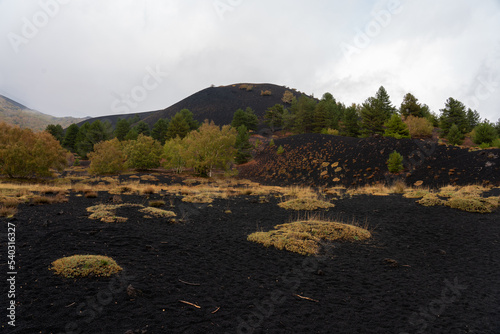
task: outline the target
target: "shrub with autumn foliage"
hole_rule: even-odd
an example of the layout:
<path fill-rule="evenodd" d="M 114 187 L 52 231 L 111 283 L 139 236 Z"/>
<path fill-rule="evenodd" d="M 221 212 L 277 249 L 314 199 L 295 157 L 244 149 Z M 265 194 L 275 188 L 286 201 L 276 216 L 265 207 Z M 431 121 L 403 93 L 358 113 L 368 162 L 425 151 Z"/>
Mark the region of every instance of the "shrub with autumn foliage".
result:
<path fill-rule="evenodd" d="M 432 137 L 433 125 L 428 119 L 421 117 L 411 116 L 411 115 L 406 118 L 404 122 L 408 127 L 410 134 L 411 138 L 421 138 Z"/>
<path fill-rule="evenodd" d="M 51 168 L 62 171 L 67 164 L 66 156 L 67 152 L 53 136 L 47 132 L 40 132 L 36 133 L 29 129 L 23 129 L 0 122 L 0 173 L 8 176 L 12 178 L 17 177 L 26 178 L 52 176 Z"/>
<path fill-rule="evenodd" d="M 123 151 L 120 141 L 116 138 L 98 143 L 94 145 L 94 151 L 88 154 L 90 161 L 89 174 L 113 174 L 122 172 L 126 169 L 125 160 L 126 162 L 126 157 Z"/>
<path fill-rule="evenodd" d="M 237 130 L 228 125 L 220 127 L 211 122 L 205 121 L 197 131 L 191 131 L 185 139 L 185 150 L 181 153 L 184 157 L 187 166 L 193 168 L 201 174 L 205 174 L 211 177 L 213 169 L 218 168 L 227 170 L 230 164 L 234 162 L 234 158 L 237 152 L 235 148 L 237 134 Z"/>

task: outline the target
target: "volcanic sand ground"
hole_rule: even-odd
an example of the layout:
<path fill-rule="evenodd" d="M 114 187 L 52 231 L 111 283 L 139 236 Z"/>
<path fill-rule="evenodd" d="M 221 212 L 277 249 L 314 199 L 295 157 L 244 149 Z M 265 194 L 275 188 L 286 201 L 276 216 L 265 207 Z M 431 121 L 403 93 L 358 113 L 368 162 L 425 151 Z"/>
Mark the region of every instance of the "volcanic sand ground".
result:
<path fill-rule="evenodd" d="M 266 231 L 299 215 L 278 207 L 280 199 L 273 196 L 243 196 L 215 200 L 211 205 L 184 203 L 180 197 L 172 197 L 173 210 L 185 222 L 172 223 L 167 219 L 146 219 L 133 207 L 119 209 L 116 213 L 129 219 L 122 223 L 105 223 L 89 219 L 86 207 L 110 201 L 110 194 L 100 191 L 97 198 L 86 198 L 71 192 L 69 203 L 35 206 L 21 205 L 14 219 L 0 219 L 5 229 L 7 220 L 16 225 L 17 260 L 18 266 L 16 327 L 6 327 L 6 317 L 2 321 L 2 333 L 121 333 L 218 333 L 375 333 L 500 333 L 500 211 L 485 215 L 463 212 L 446 207 L 424 207 L 399 195 L 380 197 L 362 195 L 332 201 L 336 207 L 321 213 L 326 217 L 368 224 L 374 235 L 369 241 L 357 243 L 333 243 L 325 246 L 319 257 L 309 257 L 265 247 L 245 240 L 250 233 L 261 230 Z M 76 254 L 100 254 L 112 257 L 124 270 L 117 278 L 64 279 L 47 270 L 53 260 Z M 150 200 L 166 197 L 157 194 L 149 196 L 122 195 L 123 202 L 145 204 Z M 129 284 L 139 291 L 136 296 L 127 294 Z M 6 233 L 1 233 L 2 250 L 6 251 Z M 2 279 L 2 296 L 6 295 L 6 280 Z"/>

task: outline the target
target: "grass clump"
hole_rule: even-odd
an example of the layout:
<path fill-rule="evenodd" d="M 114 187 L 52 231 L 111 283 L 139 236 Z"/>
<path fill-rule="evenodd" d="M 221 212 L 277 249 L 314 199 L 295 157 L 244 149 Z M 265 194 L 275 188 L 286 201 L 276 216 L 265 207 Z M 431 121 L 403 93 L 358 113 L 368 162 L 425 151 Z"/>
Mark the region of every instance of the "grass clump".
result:
<path fill-rule="evenodd" d="M 174 212 L 160 209 L 153 207 L 148 207 L 146 208 L 140 209 L 139 211 L 146 214 L 145 218 L 157 217 L 158 218 L 169 218 L 177 216 Z"/>
<path fill-rule="evenodd" d="M 75 256 L 65 257 L 52 262 L 50 270 L 55 271 L 55 274 L 68 278 L 93 277 L 108 277 L 121 271 L 122 269 L 112 258 L 104 256 L 94 255 L 73 255 Z"/>
<path fill-rule="evenodd" d="M 436 206 L 443 205 L 445 201 L 444 201 L 438 197 L 434 194 L 432 193 L 428 193 L 430 194 L 427 194 L 421 199 L 416 202 L 424 206 Z"/>
<path fill-rule="evenodd" d="M 284 195 L 287 197 L 287 200 L 277 204 L 281 207 L 288 210 L 308 210 L 306 211 L 314 210 L 322 208 L 323 209 L 334 207 L 334 204 L 324 200 L 320 199 L 317 193 L 312 189 L 308 187 L 298 187 L 288 187 L 283 190 Z"/>
<path fill-rule="evenodd" d="M 371 233 L 367 230 L 357 226 L 336 222 L 321 220 L 313 217 L 307 220 L 300 220 L 295 222 L 283 224 L 275 226 L 275 229 L 267 232 L 256 232 L 248 236 L 247 240 L 262 244 L 266 247 L 272 246 L 280 250 L 285 250 L 305 255 L 317 255 L 320 250 L 320 240 L 332 241 L 336 240 L 347 241 L 360 241 L 365 240 L 371 237 Z"/>
<path fill-rule="evenodd" d="M 277 204 L 282 208 L 289 210 L 296 210 L 298 211 L 303 210 L 312 211 L 310 210 L 324 209 L 334 207 L 332 203 L 315 198 L 296 198 Z"/>
<path fill-rule="evenodd" d="M 89 213 L 90 211 L 89 219 L 95 220 L 99 220 L 106 223 L 123 222 L 127 221 L 129 218 L 116 216 L 116 209 L 126 206 L 132 207 L 134 206 L 139 207 L 143 206 L 139 204 L 120 204 L 110 205 L 100 204 L 86 208 Z"/>
<path fill-rule="evenodd" d="M 410 189 L 404 193 L 403 197 L 408 198 L 422 198 L 431 193 L 429 189 L 427 188 L 423 188 L 413 189 L 414 188 Z"/>
<path fill-rule="evenodd" d="M 166 203 L 165 201 L 161 200 L 153 200 L 155 201 L 150 201 L 149 204 L 150 207 L 154 207 L 157 208 L 165 205 Z"/>
<path fill-rule="evenodd" d="M 213 202 L 213 198 L 210 193 L 202 192 L 198 193 L 194 193 L 186 196 L 182 198 L 183 203 L 184 202 L 193 203 L 211 203 Z"/>
<path fill-rule="evenodd" d="M 17 212 L 17 208 L 15 207 L 10 207 L 2 205 L 0 205 L 0 217 L 12 218 Z"/>
<path fill-rule="evenodd" d="M 477 197 L 453 197 L 444 203 L 444 204 L 449 207 L 460 210 L 475 213 L 490 213 L 494 211 L 499 205 L 499 197 L 491 197 L 487 198 Z"/>

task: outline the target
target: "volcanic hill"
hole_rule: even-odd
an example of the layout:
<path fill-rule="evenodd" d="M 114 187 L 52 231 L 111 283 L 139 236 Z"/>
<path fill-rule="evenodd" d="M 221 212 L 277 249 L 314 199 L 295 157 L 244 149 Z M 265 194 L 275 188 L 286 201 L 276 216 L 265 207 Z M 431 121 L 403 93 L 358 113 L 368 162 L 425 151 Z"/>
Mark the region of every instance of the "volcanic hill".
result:
<path fill-rule="evenodd" d="M 285 91 L 290 90 L 297 98 L 304 94 L 293 89 L 272 84 L 240 84 L 206 88 L 194 94 L 163 110 L 121 115 L 111 115 L 93 118 L 85 122 L 92 122 L 96 120 L 108 121 L 114 126 L 119 118 L 126 119 L 131 119 L 136 115 L 151 127 L 161 118 L 170 118 L 183 109 L 187 108 L 192 112 L 195 119 L 202 123 L 206 119 L 214 121 L 215 124 L 220 125 L 230 124 L 232 120 L 234 112 L 240 108 L 244 110 L 248 107 L 252 108 L 257 116 L 262 119 L 266 110 L 270 107 L 276 104 L 282 104 L 282 98 Z"/>

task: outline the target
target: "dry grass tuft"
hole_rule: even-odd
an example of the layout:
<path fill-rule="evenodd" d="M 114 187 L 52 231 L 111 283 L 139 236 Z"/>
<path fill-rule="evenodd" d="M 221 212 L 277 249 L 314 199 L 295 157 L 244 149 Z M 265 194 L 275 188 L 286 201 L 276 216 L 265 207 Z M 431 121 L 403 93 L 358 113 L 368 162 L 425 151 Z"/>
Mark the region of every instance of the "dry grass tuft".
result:
<path fill-rule="evenodd" d="M 330 208 L 336 206 L 329 202 L 325 201 L 315 198 L 296 198 L 277 204 L 282 208 L 289 210 L 295 210 L 299 211 L 303 210 L 312 211 L 310 210 L 325 209 Z"/>
<path fill-rule="evenodd" d="M 391 193 L 400 194 L 404 194 L 407 188 L 407 187 L 406 183 L 402 180 L 398 180 L 394 182 L 390 189 Z"/>
<path fill-rule="evenodd" d="M 121 271 L 122 269 L 112 258 L 104 256 L 94 255 L 73 255 L 75 256 L 65 257 L 52 262 L 50 270 L 55 271 L 55 274 L 68 278 L 91 277 L 108 277 Z"/>
<path fill-rule="evenodd" d="M 160 207 L 165 205 L 166 203 L 165 201 L 161 200 L 153 200 L 155 201 L 150 201 L 149 204 L 150 207 Z"/>
<path fill-rule="evenodd" d="M 282 191 L 285 196 L 288 197 L 286 201 L 278 204 L 281 207 L 285 209 L 296 210 L 308 210 L 325 209 L 329 208 L 334 207 L 334 204 L 324 200 L 320 199 L 318 194 L 312 188 L 308 187 L 300 187 L 295 186 L 284 188 Z"/>
<path fill-rule="evenodd" d="M 376 184 L 374 185 L 366 185 L 366 186 L 353 189 L 349 189 L 347 190 L 347 194 L 352 196 L 357 195 L 362 195 L 383 196 L 387 196 L 392 193 L 391 189 L 386 186 L 387 185 L 381 184 Z"/>
<path fill-rule="evenodd" d="M 419 188 L 415 189 L 413 188 L 409 188 L 411 189 L 407 189 L 404 194 L 403 197 L 408 198 L 422 198 L 431 193 L 430 189 L 426 188 Z"/>
<path fill-rule="evenodd" d="M 443 205 L 444 203 L 444 201 L 439 198 L 434 194 L 432 193 L 430 193 L 426 195 L 421 199 L 416 202 L 424 206 L 436 206 Z"/>
<path fill-rule="evenodd" d="M 189 195 L 188 195 L 182 198 L 183 203 L 184 202 L 193 203 L 212 203 L 214 199 L 210 193 L 197 193 Z"/>
<path fill-rule="evenodd" d="M 281 250 L 286 250 L 304 255 L 315 255 L 319 253 L 320 249 L 320 242 L 323 240 L 332 241 L 336 240 L 349 241 L 361 241 L 370 238 L 371 234 L 367 229 L 352 225 L 337 222 L 321 220 L 313 217 L 307 220 L 300 220 L 295 222 L 283 224 L 275 226 L 275 229 L 268 232 L 256 232 L 248 236 L 247 240 L 262 244 L 267 247 L 272 246 Z"/>
<path fill-rule="evenodd" d="M 106 223 L 123 222 L 127 221 L 129 218 L 116 216 L 116 209 L 127 206 L 130 207 L 144 207 L 139 204 L 120 204 L 112 205 L 100 204 L 86 208 L 87 212 L 90 212 L 89 219 L 99 220 Z"/>
<path fill-rule="evenodd" d="M 48 204 L 52 204 L 54 201 L 52 197 L 44 196 L 34 196 L 32 199 L 32 203 L 37 205 Z"/>
<path fill-rule="evenodd" d="M 3 207 L 8 208 L 18 208 L 16 207 L 20 204 L 20 200 L 16 198 L 7 198 L 2 201 L 2 203 Z"/>
<path fill-rule="evenodd" d="M 0 205 L 0 217 L 12 218 L 17 212 L 17 208 L 15 207 L 7 207 L 3 205 Z"/>
<path fill-rule="evenodd" d="M 155 193 L 155 188 L 152 186 L 146 186 L 144 187 L 140 190 L 142 194 L 146 195 L 150 195 Z"/>
<path fill-rule="evenodd" d="M 148 215 L 144 218 L 150 218 L 150 216 L 156 217 L 159 218 L 169 218 L 177 216 L 174 212 L 160 209 L 152 207 L 148 207 L 139 210 L 139 211 Z"/>

